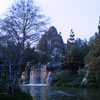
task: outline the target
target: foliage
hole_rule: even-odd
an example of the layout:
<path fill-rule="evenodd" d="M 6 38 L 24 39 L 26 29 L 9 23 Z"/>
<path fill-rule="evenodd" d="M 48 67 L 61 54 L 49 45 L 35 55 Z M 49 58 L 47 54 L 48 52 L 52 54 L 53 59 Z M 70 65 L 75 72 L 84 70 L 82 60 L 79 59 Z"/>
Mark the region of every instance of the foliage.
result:
<path fill-rule="evenodd" d="M 53 77 L 53 86 L 62 87 L 62 86 L 65 87 L 77 87 L 81 86 L 81 81 L 82 79 L 78 76 L 76 74 L 72 75 L 70 71 L 66 70 L 64 70 L 60 72 L 56 72 Z"/>
<path fill-rule="evenodd" d="M 37 7 L 33 1 L 34 0 L 20 0 L 16 2 L 15 2 L 9 9 L 6 13 L 4 18 L 2 20 L 1 18 L 0 24 L 0 28 L 1 32 L 3 32 L 8 36 L 10 40 L 14 41 L 14 43 L 19 44 L 21 45 L 21 49 L 26 48 L 24 47 L 28 44 L 26 43 L 30 43 L 30 44 L 37 40 L 39 38 L 38 35 L 39 37 L 39 32 L 43 31 L 45 27 L 46 23 L 44 16 L 45 15 L 41 15 L 40 12 L 39 7 Z"/>
<path fill-rule="evenodd" d="M 48 21 L 46 19 L 44 15 L 40 14 L 40 10 L 39 7 L 37 7 L 33 1 L 34 0 L 20 0 L 16 2 L 16 0 L 14 3 L 5 14 L 5 16 L 1 19 L 0 20 L 0 34 L 1 32 L 0 39 L 0 45 L 4 47 L 4 48 L 1 49 L 2 57 L 4 61 L 3 63 L 10 64 L 8 63 L 12 64 L 16 63 L 20 65 L 19 66 L 23 65 L 26 61 L 27 59 L 29 60 L 28 61 L 32 59 L 33 55 L 35 55 L 34 51 L 33 49 L 33 53 L 31 47 L 33 47 L 33 43 L 39 40 L 39 36 L 41 32 L 42 32 L 47 28 L 45 28 Z M 32 56 L 28 57 L 30 56 L 28 54 L 28 53 L 30 54 L 32 51 Z M 27 58 L 25 53 L 27 53 Z M 38 61 L 34 61 L 35 63 Z M 29 45 L 29 50 L 28 48 Z M 6 58 L 6 62 L 5 60 Z"/>
<path fill-rule="evenodd" d="M 25 62 L 32 62 L 32 64 L 37 64 L 39 60 L 39 55 L 35 50 L 35 48 L 27 48 L 29 47 L 25 48 L 24 52 L 24 56 L 23 57 L 24 61 L 22 61 L 26 64 Z"/>
<path fill-rule="evenodd" d="M 38 63 L 39 59 L 38 60 L 39 56 L 38 54 L 33 47 L 33 43 L 39 40 L 40 33 L 44 31 L 46 29 L 47 19 L 45 16 L 40 13 L 40 8 L 35 5 L 34 0 L 17 0 L 19 1 L 15 1 L 13 5 L 9 8 L 7 12 L 6 11 L 4 17 L 0 19 L 0 65 L 0 73 L 3 74 L 3 73 L 6 74 L 5 78 L 1 77 L 4 75 L 0 75 L 0 79 L 1 79 L 4 81 L 8 80 L 6 78 L 10 77 L 10 81 L 12 81 L 16 79 L 19 79 L 21 72 L 24 68 L 26 63 L 30 61 L 34 64 Z M 6 83 L 8 83 L 7 81 Z"/>
<path fill-rule="evenodd" d="M 82 68 L 79 66 L 79 70 L 78 68 L 77 72 L 79 76 L 79 77 L 83 78 L 84 77 L 84 73 Z"/>
<path fill-rule="evenodd" d="M 82 69 L 83 66 L 84 68 L 84 58 L 88 52 L 88 50 L 87 41 L 84 41 L 80 39 L 76 39 L 78 40 L 74 40 L 76 41 L 73 43 L 68 42 L 66 46 L 66 50 L 65 54 L 64 65 L 63 64 L 64 68 L 69 69 L 73 72 L 75 72 L 76 73 L 80 65 Z"/>
<path fill-rule="evenodd" d="M 69 72 L 68 71 L 61 71 L 61 72 L 57 72 L 53 75 L 53 82 L 54 82 L 54 84 L 56 84 L 57 86 L 60 86 L 61 83 L 64 87 L 65 83 L 71 79 L 69 78 Z M 63 83 L 63 84 L 62 83 Z"/>
<path fill-rule="evenodd" d="M 85 62 L 87 66 L 87 77 L 88 83 L 91 82 L 93 82 L 99 84 L 100 82 L 100 33 L 96 33 L 95 36 L 94 40 L 91 44 L 89 50 L 89 52 L 85 59 Z"/>
<path fill-rule="evenodd" d="M 17 89 L 15 93 L 16 94 L 11 95 L 3 94 L 1 95 L 0 93 L 0 100 L 33 100 L 33 99 L 30 95 L 26 93 L 21 91 L 22 90 Z"/>
<path fill-rule="evenodd" d="M 49 56 L 45 53 L 40 53 L 39 56 L 39 62 L 42 64 L 47 64 L 49 60 Z"/>
<path fill-rule="evenodd" d="M 6 92 L 5 91 L 5 83 L 4 85 L 1 81 L 0 84 L 0 93 Z"/>

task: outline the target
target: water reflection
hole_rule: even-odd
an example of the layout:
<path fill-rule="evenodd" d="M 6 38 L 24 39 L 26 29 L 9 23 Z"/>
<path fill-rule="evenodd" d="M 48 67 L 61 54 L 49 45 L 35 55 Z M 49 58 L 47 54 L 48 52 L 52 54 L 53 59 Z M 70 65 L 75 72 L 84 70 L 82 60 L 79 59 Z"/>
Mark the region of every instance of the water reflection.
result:
<path fill-rule="evenodd" d="M 100 89 L 90 89 L 76 88 L 57 88 L 45 86 L 21 86 L 22 90 L 30 94 L 31 94 L 31 95 L 34 99 L 35 100 L 100 100 Z"/>
<path fill-rule="evenodd" d="M 30 94 L 31 94 L 31 95 L 34 99 L 35 100 L 47 100 L 48 98 L 48 90 L 49 90 L 47 86 L 22 86 L 21 89 L 26 92 Z"/>

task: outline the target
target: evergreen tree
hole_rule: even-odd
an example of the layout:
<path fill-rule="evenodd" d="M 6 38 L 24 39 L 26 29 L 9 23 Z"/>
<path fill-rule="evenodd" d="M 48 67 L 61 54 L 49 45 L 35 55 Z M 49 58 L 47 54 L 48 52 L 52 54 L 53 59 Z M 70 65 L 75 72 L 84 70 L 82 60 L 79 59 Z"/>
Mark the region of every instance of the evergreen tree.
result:
<path fill-rule="evenodd" d="M 87 73 L 88 77 L 87 75 L 88 81 L 92 81 L 98 83 L 99 82 L 100 84 L 100 33 L 96 33 L 95 36 L 94 40 L 91 44 L 89 48 L 89 52 L 85 59 L 85 63 L 87 66 Z"/>
<path fill-rule="evenodd" d="M 89 47 L 89 52 L 86 57 L 85 59 L 85 63 L 87 67 L 87 76 L 88 82 L 93 82 L 97 84 L 97 82 L 99 86 L 100 82 L 100 21 L 99 19 L 98 32 L 99 33 L 95 33 L 95 34 L 92 38 L 91 40 L 90 38 L 89 44 L 90 42 Z"/>
<path fill-rule="evenodd" d="M 72 29 L 70 31 L 70 37 L 68 41 L 71 43 L 74 43 L 75 41 L 75 35 Z"/>
<path fill-rule="evenodd" d="M 66 46 L 65 57 L 64 62 L 64 66 L 63 67 L 68 69 L 71 70 L 71 71 L 76 73 L 79 68 L 79 66 L 83 67 L 84 65 L 84 58 L 86 55 L 88 51 L 87 41 L 84 41 L 80 39 L 75 40 L 74 36 L 76 36 L 72 33 L 74 32 L 71 30 L 71 34 Z"/>

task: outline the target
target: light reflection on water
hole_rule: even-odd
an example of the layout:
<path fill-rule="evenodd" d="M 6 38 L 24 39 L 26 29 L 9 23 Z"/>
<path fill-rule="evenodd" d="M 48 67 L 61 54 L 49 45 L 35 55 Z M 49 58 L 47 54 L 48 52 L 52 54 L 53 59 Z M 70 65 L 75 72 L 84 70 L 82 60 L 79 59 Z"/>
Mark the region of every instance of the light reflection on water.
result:
<path fill-rule="evenodd" d="M 29 93 L 34 99 L 35 100 L 100 100 L 100 89 L 92 89 L 88 88 L 90 89 L 78 88 L 57 88 L 46 86 L 41 86 L 43 85 L 38 86 L 34 86 L 30 85 L 31 86 L 21 86 L 21 89 L 25 92 Z M 56 96 L 57 94 L 57 98 Z"/>
<path fill-rule="evenodd" d="M 48 86 L 21 86 L 21 89 L 25 92 L 29 93 L 34 99 L 35 100 L 47 100 L 48 98 L 48 89 L 49 91 Z"/>

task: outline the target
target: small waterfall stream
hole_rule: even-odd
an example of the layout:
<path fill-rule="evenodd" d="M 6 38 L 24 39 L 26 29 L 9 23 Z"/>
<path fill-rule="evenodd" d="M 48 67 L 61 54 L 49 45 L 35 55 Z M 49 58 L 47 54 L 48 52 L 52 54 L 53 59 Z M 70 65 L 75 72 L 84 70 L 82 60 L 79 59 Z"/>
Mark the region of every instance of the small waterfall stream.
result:
<path fill-rule="evenodd" d="M 30 75 L 29 84 L 46 84 L 46 81 L 47 73 L 45 65 L 44 67 L 37 68 L 30 71 Z"/>

